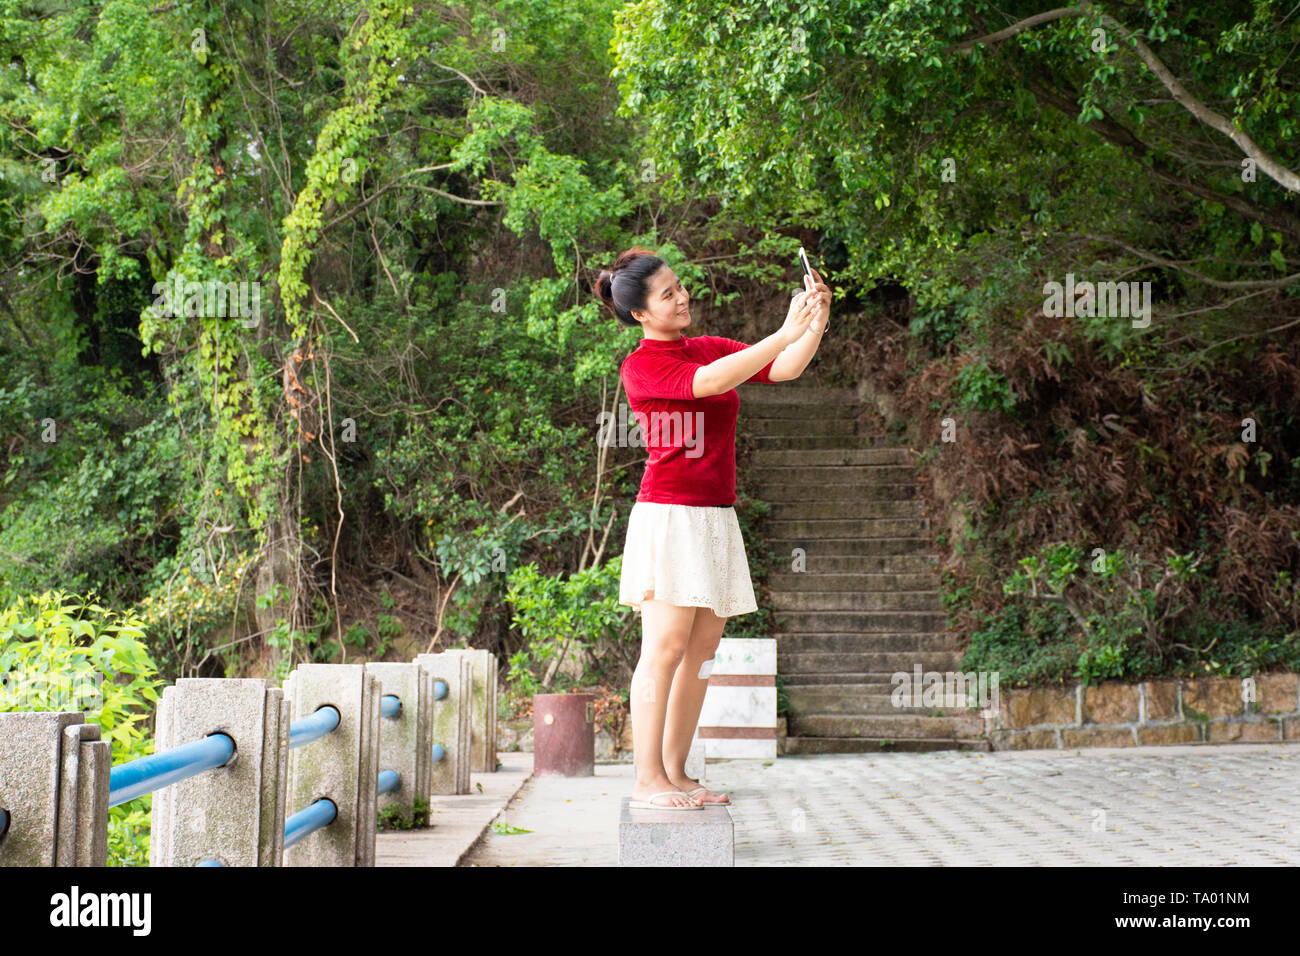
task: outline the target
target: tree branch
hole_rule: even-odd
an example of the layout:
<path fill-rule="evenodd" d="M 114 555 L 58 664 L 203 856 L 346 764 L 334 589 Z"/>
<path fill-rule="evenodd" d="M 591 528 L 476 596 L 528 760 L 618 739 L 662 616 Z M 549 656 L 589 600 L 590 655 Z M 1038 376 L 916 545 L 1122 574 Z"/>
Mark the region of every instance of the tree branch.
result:
<path fill-rule="evenodd" d="M 984 36 L 964 41 L 945 48 L 944 53 L 968 53 L 977 45 L 997 42 L 1045 23 L 1066 17 L 1082 15 L 1082 9 L 1075 7 L 1066 7 L 1040 13 L 1017 22 L 1006 28 Z"/>
<path fill-rule="evenodd" d="M 1173 260 L 1166 259 L 1148 251 L 1133 247 L 1113 237 L 1098 236 L 1085 233 L 1075 233 L 1083 238 L 1093 241 L 1115 245 L 1146 261 L 1187 274 L 1212 287 L 1226 289 L 1254 289 L 1263 290 L 1283 288 L 1300 280 L 1300 273 L 1273 280 L 1251 280 L 1229 281 L 1218 280 L 1181 265 Z"/>
<path fill-rule="evenodd" d="M 1245 217 L 1300 237 L 1300 218 L 1284 210 L 1261 209 L 1238 196 L 1225 195 L 1204 184 L 1178 175 L 1165 161 L 1154 155 L 1152 149 L 1129 130 L 1116 122 L 1103 112 L 1103 117 L 1086 124 L 1104 139 L 1132 153 L 1151 174 L 1158 179 L 1201 198 L 1219 203 Z M 1079 113 L 1078 103 L 1074 98 L 1064 96 L 1030 74 L 1020 74 L 1036 98 L 1073 118 L 1077 118 Z"/>
<path fill-rule="evenodd" d="M 997 42 L 1045 23 L 1072 16 L 1092 15 L 1111 27 L 1132 44 L 1138 56 L 1174 99 L 1198 120 L 1231 140 L 1268 176 L 1292 193 L 1300 193 L 1300 175 L 1285 166 L 1261 147 L 1247 134 L 1226 117 L 1199 101 L 1178 79 L 1142 39 L 1111 16 L 1095 8 L 1089 0 L 1081 0 L 1078 7 L 1059 8 L 1029 17 L 993 33 L 946 47 L 944 53 L 968 53 L 977 45 Z"/>
<path fill-rule="evenodd" d="M 1088 0 L 1083 0 L 1080 5 L 1090 13 L 1099 16 L 1102 22 L 1111 26 L 1134 45 L 1138 55 L 1161 83 L 1168 89 L 1175 100 L 1192 114 L 1196 119 L 1232 140 L 1263 172 L 1291 192 L 1300 194 L 1300 175 L 1287 168 L 1266 152 L 1248 135 L 1225 117 L 1207 106 L 1194 97 L 1141 39 L 1109 15 L 1096 10 Z"/>

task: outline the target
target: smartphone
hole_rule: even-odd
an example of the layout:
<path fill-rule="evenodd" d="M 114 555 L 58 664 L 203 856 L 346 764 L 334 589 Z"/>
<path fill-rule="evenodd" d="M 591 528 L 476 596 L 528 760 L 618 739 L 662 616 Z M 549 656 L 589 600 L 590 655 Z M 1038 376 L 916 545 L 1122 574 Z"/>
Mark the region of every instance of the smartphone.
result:
<path fill-rule="evenodd" d="M 815 282 L 809 262 L 804 249 L 801 245 L 798 250 L 798 255 L 800 259 L 807 277 L 814 282 Z"/>

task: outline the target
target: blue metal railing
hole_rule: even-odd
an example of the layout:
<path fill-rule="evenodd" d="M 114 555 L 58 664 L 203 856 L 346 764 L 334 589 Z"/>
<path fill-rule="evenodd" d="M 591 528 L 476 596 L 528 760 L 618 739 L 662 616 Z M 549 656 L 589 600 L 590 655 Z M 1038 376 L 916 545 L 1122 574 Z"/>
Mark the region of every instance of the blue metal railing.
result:
<path fill-rule="evenodd" d="M 339 711 L 331 705 L 322 705 L 311 716 L 290 724 L 290 733 L 289 748 L 295 749 L 318 740 L 338 727 L 340 720 Z"/>
<path fill-rule="evenodd" d="M 313 833 L 331 824 L 337 818 L 337 808 L 333 801 L 327 798 L 321 798 L 306 808 L 292 815 L 286 822 L 283 847 L 286 849 Z"/>
<path fill-rule="evenodd" d="M 236 753 L 235 741 L 228 734 L 217 732 L 168 751 L 148 756 L 111 768 L 108 806 L 113 807 L 201 773 L 227 765 Z M 332 823 L 337 816 L 337 807 L 330 799 L 324 797 L 286 820 L 284 847 L 289 847 L 314 832 Z M 323 705 L 312 715 L 290 725 L 289 748 L 294 749 L 312 743 L 336 729 L 341 721 L 339 711 L 333 705 Z M 400 789 L 400 779 L 397 771 L 386 770 L 379 772 L 378 795 Z M 382 695 L 380 714 L 387 719 L 400 716 L 402 709 L 401 699 L 395 695 Z M 449 686 L 443 680 L 435 680 L 434 699 L 445 699 Z M 8 811 L 0 810 L 0 838 L 5 835 L 11 822 Z M 435 762 L 442 760 L 447 752 L 441 745 L 433 745 L 432 756 Z M 198 866 L 221 866 L 217 861 L 207 860 Z"/>
<path fill-rule="evenodd" d="M 283 847 L 287 849 L 313 833 L 332 824 L 337 817 L 337 807 L 329 798 L 322 798 L 290 817 L 286 822 Z M 397 790 L 400 786 L 400 776 L 395 770 L 384 770 L 379 773 L 377 795 Z"/>
<path fill-rule="evenodd" d="M 165 752 L 141 758 L 112 768 L 110 774 L 109 807 L 116 806 L 174 783 L 226 764 L 233 758 L 236 749 L 234 740 L 225 733 L 216 733 Z"/>

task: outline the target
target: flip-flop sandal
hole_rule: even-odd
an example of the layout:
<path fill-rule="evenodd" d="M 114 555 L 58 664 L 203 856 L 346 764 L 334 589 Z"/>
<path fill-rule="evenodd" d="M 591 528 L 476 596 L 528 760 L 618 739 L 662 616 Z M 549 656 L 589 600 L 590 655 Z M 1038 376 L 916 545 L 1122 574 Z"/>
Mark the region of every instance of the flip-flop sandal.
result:
<path fill-rule="evenodd" d="M 656 797 L 666 795 L 676 795 L 689 796 L 681 791 L 666 791 L 653 794 L 646 800 L 633 800 L 629 802 L 629 809 L 637 809 L 661 811 L 680 811 L 703 810 L 703 805 L 680 806 L 652 804 L 652 802 Z"/>
<path fill-rule="evenodd" d="M 696 794 L 703 792 L 717 793 L 717 791 L 712 791 L 706 787 L 698 787 L 686 793 L 688 797 L 694 798 Z M 704 801 L 705 805 L 729 806 L 731 803 L 729 797 L 724 801 Z"/>

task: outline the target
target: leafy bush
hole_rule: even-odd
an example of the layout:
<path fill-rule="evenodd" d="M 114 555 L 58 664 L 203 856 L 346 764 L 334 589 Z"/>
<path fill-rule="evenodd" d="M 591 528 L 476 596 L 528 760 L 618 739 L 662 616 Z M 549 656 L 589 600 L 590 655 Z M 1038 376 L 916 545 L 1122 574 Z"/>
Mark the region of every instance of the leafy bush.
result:
<path fill-rule="evenodd" d="M 1093 559 L 1084 566 L 1082 549 L 1056 542 L 1019 561 L 1019 568 L 1003 582 L 1003 591 L 1016 599 L 990 615 L 976 615 L 982 625 L 975 630 L 962 668 L 996 670 L 1008 685 L 1064 681 L 1074 677 L 1086 685 L 1109 679 L 1136 680 L 1169 675 L 1250 675 L 1275 667 L 1295 668 L 1300 662 L 1300 634 L 1262 630 L 1242 620 L 1211 586 L 1199 604 L 1189 588 L 1203 558 L 1170 553 L 1162 566 L 1139 555 L 1095 549 Z"/>
<path fill-rule="evenodd" d="M 1011 603 L 990 615 L 975 612 L 980 624 L 972 633 L 970 646 L 960 666 L 963 673 L 970 670 L 998 672 L 1000 684 L 1009 686 L 1043 683 L 1058 683 L 1068 679 L 1075 665 L 1077 651 L 1070 636 L 1070 616 L 1062 607 L 1052 605 L 1046 606 Z"/>
<path fill-rule="evenodd" d="M 38 596 L 19 597 L 0 613 L 0 673 L 6 676 L 0 711 L 41 711 L 84 710 L 87 721 L 100 724 L 103 739 L 110 742 L 114 765 L 153 753 L 153 741 L 144 734 L 158 700 L 157 668 L 145 647 L 143 622 L 135 615 L 120 615 L 61 591 L 48 591 Z M 108 862 L 110 866 L 143 866 L 148 862 L 150 796 L 145 796 L 108 810 Z"/>
<path fill-rule="evenodd" d="M 513 607 L 512 625 L 521 631 L 528 642 L 511 657 L 508 678 L 520 694 L 546 692 L 565 656 L 574 649 L 590 650 L 600 640 L 622 642 L 627 640 L 629 609 L 617 602 L 622 560 L 621 555 L 604 564 L 572 574 L 568 579 L 540 574 L 536 564 L 523 565 L 510 572 L 506 599 Z"/>
<path fill-rule="evenodd" d="M 1013 412 L 1016 406 L 1016 399 L 1004 377 L 990 369 L 983 358 L 962 367 L 954 379 L 953 388 L 959 400 L 961 407 L 991 411 Z"/>

